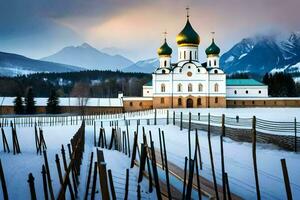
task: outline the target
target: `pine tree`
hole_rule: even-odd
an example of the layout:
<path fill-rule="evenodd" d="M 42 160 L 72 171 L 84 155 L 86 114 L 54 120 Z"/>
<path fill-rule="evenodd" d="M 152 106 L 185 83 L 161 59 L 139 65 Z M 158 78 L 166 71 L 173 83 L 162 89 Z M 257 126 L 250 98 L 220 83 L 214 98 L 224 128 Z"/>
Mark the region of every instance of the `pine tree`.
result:
<path fill-rule="evenodd" d="M 36 109 L 35 105 L 34 96 L 32 88 L 29 88 L 27 92 L 27 94 L 25 98 L 26 114 L 34 114 L 36 113 Z"/>
<path fill-rule="evenodd" d="M 14 101 L 14 110 L 15 114 L 22 114 L 24 113 L 24 109 L 22 97 L 19 95 L 17 95 Z"/>
<path fill-rule="evenodd" d="M 58 114 L 60 113 L 59 100 L 57 93 L 55 90 L 51 90 L 50 96 L 49 96 L 46 109 L 46 112 L 50 114 Z"/>

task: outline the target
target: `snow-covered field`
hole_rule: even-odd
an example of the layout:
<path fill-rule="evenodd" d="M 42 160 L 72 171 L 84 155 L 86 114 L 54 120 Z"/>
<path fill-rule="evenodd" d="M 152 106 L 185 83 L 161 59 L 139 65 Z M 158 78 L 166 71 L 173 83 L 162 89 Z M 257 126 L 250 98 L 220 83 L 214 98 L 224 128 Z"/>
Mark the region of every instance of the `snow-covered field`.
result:
<path fill-rule="evenodd" d="M 4 169 L 9 195 L 11 199 L 30 199 L 29 187 L 27 181 L 29 172 L 33 173 L 38 199 L 43 199 L 43 192 L 41 168 L 44 161 L 42 156 L 36 155 L 34 141 L 34 127 L 17 127 L 17 132 L 22 153 L 18 155 L 8 154 L 3 152 L 2 142 L 0 145 L 0 156 Z M 286 196 L 280 160 L 282 158 L 286 159 L 292 191 L 294 198 L 300 196 L 300 173 L 299 169 L 300 157 L 300 153 L 289 152 L 279 149 L 272 145 L 266 145 L 258 144 L 257 149 L 257 154 L 259 177 L 262 199 L 286 199 Z M 241 143 L 224 138 L 225 167 L 228 174 L 231 191 L 246 199 L 253 199 L 256 197 L 253 171 L 252 156 L 252 148 L 250 143 Z M 300 118 L 300 108 L 253 108 L 237 109 L 233 108 L 231 109 L 176 109 L 175 112 L 182 112 L 186 113 L 191 112 L 195 114 L 199 112 L 204 115 L 209 114 L 219 116 L 224 114 L 229 117 L 234 117 L 238 115 L 245 118 L 255 116 L 264 119 L 278 121 L 293 121 L 295 117 Z M 178 127 L 170 125 L 144 126 L 147 134 L 151 129 L 153 139 L 156 147 L 159 147 L 158 136 L 158 128 L 164 131 L 165 135 L 168 160 L 183 168 L 184 164 L 184 157 L 188 155 L 188 143 L 187 130 L 180 131 Z M 59 189 L 59 181 L 55 163 L 55 154 L 61 155 L 60 150 L 62 144 L 66 145 L 79 127 L 79 125 L 65 126 L 43 127 L 47 150 L 48 157 L 55 194 L 57 194 Z M 107 170 L 111 168 L 118 197 L 122 199 L 125 185 L 125 173 L 127 168 L 129 168 L 130 159 L 125 155 L 115 151 L 104 150 L 104 156 L 107 163 Z M 86 126 L 86 141 L 85 150 L 81 171 L 79 191 L 79 199 L 82 199 L 85 191 L 86 182 L 90 153 L 96 149 L 93 146 L 93 126 Z M 211 179 L 210 157 L 208 151 L 208 141 L 206 132 L 200 131 L 199 136 L 203 164 L 204 168 L 200 172 L 202 176 Z M 213 146 L 214 161 L 217 174 L 217 180 L 221 185 L 220 137 L 212 135 L 211 139 Z M 134 168 L 130 170 L 130 180 L 129 199 L 136 199 L 137 179 L 138 169 Z M 142 182 L 141 186 L 143 191 L 142 195 L 143 199 L 155 199 L 155 191 L 151 194 L 146 193 L 148 186 L 146 182 Z M 131 144 L 133 144 L 133 134 L 136 129 L 136 125 L 134 120 L 129 128 Z M 10 147 L 12 149 L 11 134 L 11 128 L 4 128 Z M 152 113 L 141 116 L 126 116 L 129 118 L 135 118 L 139 119 L 153 117 Z M 110 138 L 111 127 L 105 126 L 108 138 Z M 165 110 L 158 110 L 158 116 L 166 116 Z M 192 131 L 192 151 L 193 152 L 195 140 L 194 135 Z M 141 142 L 142 125 L 139 128 L 139 142 Z M 97 131 L 100 126 L 99 120 L 97 123 Z M 0 200 L 2 197 L 2 192 L 0 188 Z M 126 130 L 125 126 L 121 126 L 122 130 Z M 100 198 L 99 193 L 96 193 L 96 197 Z"/>
<path fill-rule="evenodd" d="M 280 160 L 282 158 L 286 158 L 293 195 L 295 197 L 300 196 L 300 173 L 299 169 L 300 155 L 292 152 L 283 151 L 271 145 L 266 145 L 258 144 L 257 149 L 258 168 L 262 199 L 285 199 L 286 195 L 285 191 Z M 225 137 L 224 141 L 225 167 L 229 176 L 229 180 L 231 191 L 246 199 L 255 199 L 256 195 L 255 184 L 252 160 L 252 147 L 250 143 L 242 143 L 233 141 Z M 150 129 L 151 131 L 154 142 L 157 148 L 159 148 L 159 143 L 158 128 L 161 128 L 165 133 L 166 144 L 168 159 L 182 168 L 184 168 L 184 157 L 188 155 L 188 145 L 187 130 L 180 131 L 180 129 L 171 125 L 166 126 L 144 126 L 146 134 Z M 210 160 L 208 148 L 208 140 L 206 132 L 200 131 L 199 136 L 203 164 L 204 168 L 200 172 L 203 176 L 212 180 L 211 171 Z M 221 183 L 221 171 L 220 148 L 220 138 L 217 136 L 212 136 L 211 138 L 213 149 L 215 167 L 217 174 L 217 180 L 220 185 Z M 191 134 L 192 138 L 192 154 L 193 152 L 195 141 L 194 132 Z M 130 133 L 136 129 L 135 125 L 130 127 Z M 142 142 L 142 137 L 140 137 L 138 141 Z M 139 131 L 141 134 L 141 126 Z"/>
<path fill-rule="evenodd" d="M 21 199 L 30 199 L 29 187 L 27 182 L 29 173 L 32 173 L 35 179 L 35 186 L 37 195 L 37 199 L 44 199 L 41 170 L 44 163 L 43 155 L 37 155 L 35 150 L 34 127 L 23 127 L 21 128 L 17 128 L 18 137 L 22 154 L 14 155 L 12 153 L 3 153 L 2 141 L 0 145 L 0 156 L 4 170 L 8 191 L 10 199 L 16 200 Z M 60 185 L 55 160 L 55 154 L 59 154 L 61 160 L 61 145 L 64 144 L 67 153 L 67 146 L 66 146 L 79 127 L 80 126 L 71 126 L 43 127 L 44 135 L 47 146 L 47 153 L 53 186 L 54 193 L 58 194 Z M 107 169 L 111 169 L 112 171 L 117 197 L 123 198 L 124 194 L 126 169 L 130 167 L 130 159 L 123 154 L 116 151 L 112 151 L 104 150 L 104 156 L 107 163 Z M 90 154 L 94 150 L 94 162 L 96 158 L 96 150 L 93 146 L 93 126 L 86 126 L 86 140 L 85 151 L 82 163 L 79 190 L 79 199 L 83 199 L 85 191 Z M 130 169 L 129 192 L 129 198 L 133 200 L 136 196 L 138 168 Z M 144 192 L 146 187 L 144 181 L 141 183 L 142 197 L 145 199 L 149 199 L 155 194 L 148 194 Z M 11 150 L 12 146 L 11 137 L 11 128 L 5 128 L 5 133 Z M 3 198 L 2 190 L 0 186 L 0 199 Z M 96 192 L 96 198 L 100 199 L 100 193 Z M 99 184 L 96 189 L 99 191 Z"/>

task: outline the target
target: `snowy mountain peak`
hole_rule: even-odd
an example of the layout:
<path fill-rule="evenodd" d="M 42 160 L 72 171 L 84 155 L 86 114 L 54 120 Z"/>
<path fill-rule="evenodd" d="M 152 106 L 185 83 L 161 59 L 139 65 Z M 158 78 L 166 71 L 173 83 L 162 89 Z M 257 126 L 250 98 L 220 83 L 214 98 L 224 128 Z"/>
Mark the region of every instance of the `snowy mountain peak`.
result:
<path fill-rule="evenodd" d="M 98 50 L 87 43 L 84 43 L 78 46 L 72 46 L 66 47 L 54 54 L 48 57 L 41 59 L 43 60 L 62 63 L 71 65 L 80 66 L 87 69 L 108 70 L 115 70 L 130 66 L 134 63 L 130 60 L 120 55 L 114 56 L 109 55 Z"/>
<path fill-rule="evenodd" d="M 87 43 L 84 43 L 79 46 L 78 47 L 89 49 L 94 49 L 92 46 Z"/>
<path fill-rule="evenodd" d="M 228 73 L 233 73 L 238 71 L 243 72 L 248 72 L 262 75 L 275 69 L 277 71 L 281 69 L 286 72 L 290 72 L 289 71 L 292 66 L 294 73 L 295 69 L 295 64 L 300 61 L 300 32 L 293 32 L 288 35 L 290 37 L 280 38 L 278 34 L 273 33 L 266 35 L 259 35 L 249 38 L 245 38 L 235 45 L 227 52 L 222 55 L 220 59 L 220 64 L 223 69 Z"/>

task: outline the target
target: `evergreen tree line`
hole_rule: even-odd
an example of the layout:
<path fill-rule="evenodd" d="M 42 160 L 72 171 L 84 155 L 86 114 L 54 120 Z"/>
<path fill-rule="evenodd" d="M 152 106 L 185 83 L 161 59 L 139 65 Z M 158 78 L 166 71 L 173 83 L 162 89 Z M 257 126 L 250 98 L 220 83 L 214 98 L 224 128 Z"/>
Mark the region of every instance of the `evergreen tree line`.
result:
<path fill-rule="evenodd" d="M 14 110 L 15 114 L 35 114 L 36 112 L 36 103 L 34 99 L 34 95 L 33 90 L 32 88 L 28 88 L 26 95 L 23 103 L 23 99 L 21 95 L 17 95 L 14 101 Z M 56 91 L 52 89 L 48 99 L 46 108 L 46 112 L 49 114 L 58 114 L 60 113 L 59 98 Z"/>
<path fill-rule="evenodd" d="M 293 97 L 300 96 L 300 85 L 296 83 L 295 82 L 291 75 L 286 73 L 273 73 L 275 74 L 268 73 L 263 77 L 263 83 L 267 85 L 268 85 L 268 92 L 270 96 L 277 97 Z"/>
<path fill-rule="evenodd" d="M 129 73 L 106 71 L 91 70 L 89 71 L 58 73 L 41 73 L 11 77 L 0 77 L 0 96 L 16 96 L 18 95 L 25 96 L 28 88 L 33 88 L 36 97 L 49 97 L 49 91 L 53 90 L 57 91 L 58 95 L 62 97 L 69 97 L 77 83 L 83 83 L 89 86 L 89 97 L 94 97 L 98 98 L 103 97 L 116 97 L 120 91 L 127 96 L 142 96 L 142 86 L 153 78 L 151 74 L 137 73 Z"/>

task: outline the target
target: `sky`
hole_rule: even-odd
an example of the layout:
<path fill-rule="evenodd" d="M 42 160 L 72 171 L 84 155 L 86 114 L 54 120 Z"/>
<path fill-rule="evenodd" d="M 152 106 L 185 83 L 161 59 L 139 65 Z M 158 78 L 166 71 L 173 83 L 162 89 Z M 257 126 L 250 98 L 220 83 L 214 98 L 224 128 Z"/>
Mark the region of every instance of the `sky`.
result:
<path fill-rule="evenodd" d="M 168 31 L 167 39 L 174 52 L 174 58 L 177 52 L 176 36 L 184 27 L 186 20 L 186 7 L 190 7 L 190 22 L 200 36 L 200 57 L 205 58 L 204 50 L 209 45 L 212 31 L 215 31 L 215 39 L 223 53 L 229 49 L 243 38 L 254 36 L 258 34 L 267 34 L 275 32 L 288 32 L 300 30 L 300 0 L 159 0 L 57 0 L 16 0 L 10 1 L 0 0 L 0 51 L 15 53 L 38 59 L 48 56 L 71 44 L 75 46 L 85 42 L 100 50 L 104 49 L 108 52 L 119 53 L 134 61 L 157 57 L 156 51 L 163 41 L 163 32 Z"/>

